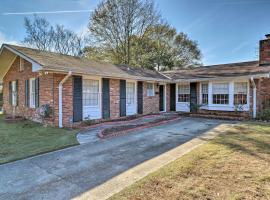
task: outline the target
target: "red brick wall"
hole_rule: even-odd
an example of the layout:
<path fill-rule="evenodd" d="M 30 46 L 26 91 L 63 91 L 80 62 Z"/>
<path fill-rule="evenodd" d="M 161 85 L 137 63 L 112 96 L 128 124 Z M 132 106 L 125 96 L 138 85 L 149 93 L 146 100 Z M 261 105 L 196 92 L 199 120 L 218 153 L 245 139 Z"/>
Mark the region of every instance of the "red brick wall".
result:
<path fill-rule="evenodd" d="M 70 77 L 69 77 L 63 85 L 62 96 L 62 106 L 63 126 L 67 126 L 68 127 L 72 125 L 71 121 L 73 117 L 73 80 L 72 76 Z M 60 81 L 67 75 L 61 74 L 54 74 L 53 76 L 54 94 L 54 98 L 53 96 L 54 102 L 54 113 L 55 119 L 54 123 L 57 127 L 58 126 L 59 120 L 58 121 L 59 113 L 59 85 Z"/>
<path fill-rule="evenodd" d="M 9 115 L 14 114 L 18 116 L 22 116 L 26 118 L 31 119 L 35 121 L 39 121 L 41 120 L 37 113 L 36 114 L 36 109 L 27 107 L 25 105 L 25 80 L 32 78 L 36 78 L 39 77 L 40 81 L 40 105 L 44 104 L 48 104 L 47 103 L 52 105 L 53 102 L 51 98 L 52 88 L 53 87 L 50 87 L 49 83 L 52 77 L 52 75 L 40 75 L 36 72 L 32 72 L 32 68 L 31 63 L 27 62 L 29 61 L 24 60 L 24 70 L 22 71 L 19 70 L 20 63 L 20 59 L 21 58 L 17 57 L 9 70 L 3 79 L 3 90 L 4 112 Z M 14 80 L 18 80 L 18 104 L 19 105 L 14 108 L 10 105 L 9 100 L 9 82 L 12 81 L 16 81 Z M 53 119 L 49 119 L 50 122 Z"/>
<path fill-rule="evenodd" d="M 3 99 L 4 103 L 3 107 L 5 113 L 9 115 L 13 114 L 13 107 L 9 103 L 9 82 L 12 81 L 18 80 L 19 85 L 18 88 L 18 99 L 19 97 L 18 106 L 14 107 L 15 115 L 20 116 L 36 121 L 41 122 L 41 119 L 37 112 L 37 109 L 31 108 L 25 106 L 25 80 L 39 77 L 40 84 L 39 93 L 39 105 L 49 104 L 53 110 L 50 118 L 45 120 L 44 123 L 53 124 L 58 126 L 58 88 L 59 82 L 63 79 L 65 75 L 49 73 L 47 74 L 40 74 L 36 72 L 32 72 L 32 66 L 28 61 L 24 60 L 24 70 L 22 71 L 19 70 L 20 60 L 18 56 L 5 76 L 3 80 Z M 73 113 L 73 83 L 72 78 L 69 78 L 63 86 L 63 124 L 66 126 L 70 125 L 69 121 L 72 119 Z"/>
<path fill-rule="evenodd" d="M 147 114 L 160 112 L 159 111 L 159 96 L 158 91 L 159 93 L 159 88 L 155 82 L 154 86 L 155 92 L 155 96 L 147 96 L 147 82 L 143 82 L 143 114 Z"/>
<path fill-rule="evenodd" d="M 257 85 L 257 110 L 260 111 L 267 108 L 270 108 L 270 78 L 261 78 L 260 80 L 256 81 Z"/>
<path fill-rule="evenodd" d="M 264 39 L 266 40 L 261 40 L 260 43 L 260 64 L 270 64 L 270 39 Z"/>
<path fill-rule="evenodd" d="M 110 118 L 116 118 L 120 116 L 120 80 L 114 79 L 110 79 Z"/>

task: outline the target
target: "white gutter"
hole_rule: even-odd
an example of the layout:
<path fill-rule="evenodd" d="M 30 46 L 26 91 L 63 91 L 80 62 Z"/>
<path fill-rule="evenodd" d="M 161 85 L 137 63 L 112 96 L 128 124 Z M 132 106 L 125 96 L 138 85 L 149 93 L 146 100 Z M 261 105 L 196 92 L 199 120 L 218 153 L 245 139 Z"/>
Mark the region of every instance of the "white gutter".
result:
<path fill-rule="evenodd" d="M 253 118 L 256 118 L 257 116 L 257 101 L 256 103 L 257 97 L 257 91 L 256 84 L 253 77 L 251 77 L 251 81 L 253 88 Z"/>
<path fill-rule="evenodd" d="M 62 101 L 62 93 L 63 85 L 66 81 L 72 74 L 72 73 L 70 70 L 69 73 L 63 78 L 59 84 L 59 121 L 58 119 L 59 123 L 59 128 L 62 128 L 63 126 L 63 121 L 62 108 L 63 110 Z"/>

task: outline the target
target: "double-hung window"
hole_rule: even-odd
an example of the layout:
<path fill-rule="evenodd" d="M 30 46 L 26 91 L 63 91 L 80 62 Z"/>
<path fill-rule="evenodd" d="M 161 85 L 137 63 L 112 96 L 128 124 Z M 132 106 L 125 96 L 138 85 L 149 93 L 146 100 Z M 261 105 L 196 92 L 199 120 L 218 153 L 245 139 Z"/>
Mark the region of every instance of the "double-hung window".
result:
<path fill-rule="evenodd" d="M 184 84 L 186 85 L 178 85 L 178 102 L 190 102 L 190 85 L 188 84 Z"/>
<path fill-rule="evenodd" d="M 98 80 L 94 80 L 86 79 L 84 80 L 83 81 L 83 106 L 88 106 L 95 107 L 99 106 L 99 82 Z"/>
<path fill-rule="evenodd" d="M 201 87 L 202 99 L 202 104 L 208 104 L 208 83 L 202 83 Z"/>
<path fill-rule="evenodd" d="M 127 105 L 131 105 L 135 104 L 135 83 L 129 82 L 128 82 L 126 84 L 126 103 Z"/>
<path fill-rule="evenodd" d="M 18 91 L 17 90 L 16 81 L 12 81 L 12 106 L 16 106 L 17 104 L 17 93 Z"/>
<path fill-rule="evenodd" d="M 213 93 L 213 104 L 220 104 L 222 105 L 229 104 L 229 84 L 227 83 L 213 83 L 212 91 Z"/>
<path fill-rule="evenodd" d="M 35 108 L 36 106 L 35 98 L 36 96 L 36 90 L 35 86 L 36 88 L 35 82 L 36 82 L 35 78 L 31 78 L 29 81 L 30 85 L 29 83 L 29 92 L 30 92 L 29 94 L 30 100 L 29 102 L 30 108 Z"/>
<path fill-rule="evenodd" d="M 155 95 L 154 92 L 154 84 L 152 83 L 147 83 L 147 96 L 154 96 Z"/>
<path fill-rule="evenodd" d="M 248 90 L 248 86 L 247 82 L 236 82 L 234 85 L 234 105 L 243 105 L 247 104 L 247 98 Z"/>

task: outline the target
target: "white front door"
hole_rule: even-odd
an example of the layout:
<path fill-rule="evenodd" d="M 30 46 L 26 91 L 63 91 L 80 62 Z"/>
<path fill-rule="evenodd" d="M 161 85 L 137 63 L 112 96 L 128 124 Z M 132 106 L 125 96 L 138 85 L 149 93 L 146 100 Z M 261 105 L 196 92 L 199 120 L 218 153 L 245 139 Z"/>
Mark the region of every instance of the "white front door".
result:
<path fill-rule="evenodd" d="M 101 118 L 101 109 L 100 86 L 100 82 L 99 80 L 91 79 L 83 79 L 83 118 L 84 120 L 91 119 L 97 119 Z"/>
<path fill-rule="evenodd" d="M 136 97 L 136 86 L 135 82 L 127 82 L 126 85 L 126 115 L 132 115 L 137 114 Z"/>

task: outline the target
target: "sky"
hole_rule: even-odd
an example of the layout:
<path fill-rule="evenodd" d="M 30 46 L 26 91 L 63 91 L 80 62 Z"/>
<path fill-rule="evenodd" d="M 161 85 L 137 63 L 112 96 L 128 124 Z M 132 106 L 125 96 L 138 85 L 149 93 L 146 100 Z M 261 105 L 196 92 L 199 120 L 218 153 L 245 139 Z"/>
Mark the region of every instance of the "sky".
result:
<path fill-rule="evenodd" d="M 264 35 L 270 32 L 270 22 L 269 18 L 270 0 L 154 0 L 157 8 L 161 13 L 162 17 L 170 24 L 176 28 L 178 32 L 185 32 L 192 40 L 196 40 L 203 55 L 202 61 L 204 65 L 238 62 L 254 60 L 258 59 L 258 50 L 259 40 L 264 39 Z M 44 17 L 52 24 L 61 24 L 70 29 L 78 33 L 86 33 L 89 20 L 90 12 L 94 10 L 100 0 L 0 0 L 0 44 L 7 43 L 19 44 L 25 38 L 25 30 L 23 25 L 25 17 L 33 17 L 34 14 Z"/>

